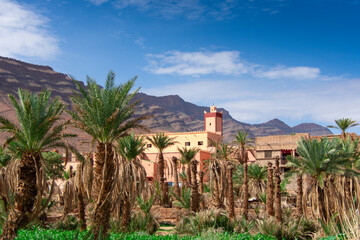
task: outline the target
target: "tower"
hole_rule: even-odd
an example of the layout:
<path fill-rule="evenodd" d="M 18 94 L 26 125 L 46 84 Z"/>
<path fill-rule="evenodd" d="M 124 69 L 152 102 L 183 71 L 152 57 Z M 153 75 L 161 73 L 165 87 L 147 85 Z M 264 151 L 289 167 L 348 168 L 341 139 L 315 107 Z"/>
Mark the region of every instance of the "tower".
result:
<path fill-rule="evenodd" d="M 204 113 L 204 131 L 218 134 L 222 136 L 223 132 L 223 113 L 221 112 L 217 112 L 216 107 L 217 106 L 210 106 L 210 111 L 208 114 L 205 110 Z"/>

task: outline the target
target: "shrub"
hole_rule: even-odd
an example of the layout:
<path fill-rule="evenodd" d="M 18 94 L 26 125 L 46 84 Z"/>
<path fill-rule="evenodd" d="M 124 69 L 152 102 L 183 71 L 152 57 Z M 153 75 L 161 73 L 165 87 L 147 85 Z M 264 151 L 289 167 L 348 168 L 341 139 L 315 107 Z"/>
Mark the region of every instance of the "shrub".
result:
<path fill-rule="evenodd" d="M 196 235 L 196 234 L 200 234 L 205 231 L 216 233 L 229 232 L 234 232 L 237 225 L 236 221 L 231 221 L 227 216 L 226 212 L 221 210 L 206 210 L 198 213 L 194 216 L 184 217 L 180 220 L 176 228 L 177 233 L 184 233 Z"/>
<path fill-rule="evenodd" d="M 55 223 L 52 227 L 57 230 L 67 230 L 65 231 L 73 230 L 77 230 L 79 227 L 79 223 L 77 218 L 73 216 L 69 215 L 64 219 L 62 219 Z"/>

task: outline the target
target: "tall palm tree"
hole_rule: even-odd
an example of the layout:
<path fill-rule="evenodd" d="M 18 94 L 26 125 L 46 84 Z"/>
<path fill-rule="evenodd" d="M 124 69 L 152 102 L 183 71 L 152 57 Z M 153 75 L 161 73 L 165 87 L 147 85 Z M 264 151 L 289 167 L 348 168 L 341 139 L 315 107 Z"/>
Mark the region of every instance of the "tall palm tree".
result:
<path fill-rule="evenodd" d="M 270 162 L 268 162 L 267 169 L 268 174 L 267 181 L 266 201 L 266 212 L 268 217 L 273 216 L 274 216 L 274 187 L 273 174 L 273 170 L 272 163 Z"/>
<path fill-rule="evenodd" d="M 253 142 L 249 139 L 248 134 L 245 130 L 243 131 L 239 130 L 235 136 L 233 137 L 235 138 L 234 143 L 238 144 L 239 158 L 239 162 L 244 164 L 244 175 L 243 192 L 244 196 L 243 201 L 243 215 L 246 220 L 248 216 L 248 200 L 249 196 L 248 185 L 248 176 L 247 171 L 248 167 L 247 163 L 248 157 L 248 150 L 253 146 L 249 145 Z"/>
<path fill-rule="evenodd" d="M 191 177 L 191 209 L 193 212 L 197 212 L 199 211 L 200 201 L 200 197 L 198 189 L 197 173 L 197 167 L 198 161 L 194 159 L 190 162 L 191 172 L 192 172 Z"/>
<path fill-rule="evenodd" d="M 342 156 L 340 150 L 339 139 L 335 138 L 331 140 L 327 138 L 322 138 L 320 141 L 302 138 L 298 143 L 297 152 L 299 155 L 298 157 L 288 156 L 287 159 L 289 161 L 288 166 L 293 168 L 295 172 L 309 176 L 310 182 L 307 187 L 303 201 L 303 203 L 312 192 L 317 198 L 317 206 L 312 206 L 318 208 L 318 217 L 325 221 L 327 221 L 330 217 L 325 205 L 325 192 L 328 191 L 327 186 L 329 186 L 327 179 L 333 176 L 342 176 L 351 170 L 348 169 L 349 162 L 349 158 Z"/>
<path fill-rule="evenodd" d="M 180 192 L 178 176 L 178 169 L 177 171 L 178 161 L 179 161 L 178 158 L 174 157 L 172 157 L 173 166 L 174 178 L 174 190 L 176 195 L 180 196 Z"/>
<path fill-rule="evenodd" d="M 187 167 L 186 178 L 187 186 L 190 187 L 191 183 L 191 169 L 190 165 L 191 161 L 195 158 L 196 155 L 199 151 L 200 150 L 194 147 L 192 148 L 182 147 L 184 148 L 178 148 L 178 150 L 180 154 L 180 161 L 183 166 L 185 165 L 189 166 Z"/>
<path fill-rule="evenodd" d="M 224 208 L 224 202 L 225 194 L 229 202 L 229 215 L 234 214 L 234 200 L 232 199 L 234 196 L 233 191 L 229 191 L 229 186 L 233 186 L 233 175 L 229 176 L 228 173 L 227 168 L 230 164 L 234 164 L 233 156 L 235 152 L 235 148 L 229 145 L 222 142 L 217 142 L 211 139 L 211 144 L 215 147 L 215 151 L 212 155 L 211 159 L 210 159 L 208 168 L 211 169 L 210 176 L 213 180 L 213 204 L 215 208 Z"/>
<path fill-rule="evenodd" d="M 341 118 L 343 119 L 339 119 L 335 120 L 336 126 L 332 125 L 327 126 L 330 128 L 340 129 L 342 132 L 341 134 L 343 138 L 345 138 L 347 129 L 351 128 L 356 126 L 360 124 L 350 118 Z"/>
<path fill-rule="evenodd" d="M 34 206 L 35 200 L 38 194 L 37 182 L 37 178 L 42 162 L 41 152 L 55 148 L 65 148 L 65 144 L 63 143 L 62 138 L 71 136 L 62 133 L 67 122 L 58 123 L 65 106 L 61 103 L 59 97 L 50 102 L 51 91 L 44 91 L 38 94 L 32 94 L 27 91 L 18 89 L 18 99 L 14 96 L 10 94 L 8 96 L 16 113 L 18 124 L 12 122 L 4 117 L 0 117 L 1 126 L 0 131 L 12 134 L 6 141 L 10 150 L 19 161 L 19 166 L 17 171 L 18 177 L 18 181 L 15 193 L 15 206 L 10 212 L 8 219 L 3 227 L 1 239 L 12 239 L 16 236 L 19 229 L 27 225 Z"/>
<path fill-rule="evenodd" d="M 84 89 L 74 80 L 80 93 L 71 98 L 73 103 L 74 111 L 69 112 L 72 117 L 74 126 L 88 133 L 96 144 L 96 148 L 94 160 L 94 172 L 93 191 L 92 195 L 95 205 L 93 220 L 93 233 L 97 239 L 100 233 L 106 237 L 109 226 L 110 208 L 110 196 L 113 189 L 115 165 L 113 146 L 115 140 L 126 135 L 128 130 L 141 127 L 139 122 L 146 117 L 143 116 L 132 118 L 139 101 L 134 101 L 133 99 L 138 89 L 132 93 L 130 92 L 135 83 L 136 77 L 118 86 L 115 86 L 115 74 L 111 71 L 106 78 L 105 88 L 100 88 L 93 79 L 87 77 L 87 90 Z"/>
<path fill-rule="evenodd" d="M 135 200 L 141 192 L 145 183 L 147 183 L 146 178 L 146 173 L 144 168 L 138 158 L 145 150 L 145 145 L 143 137 L 135 137 L 133 133 L 126 137 L 120 138 L 118 141 L 118 145 L 115 150 L 120 154 L 122 158 L 121 165 L 121 174 L 120 172 L 121 180 L 121 185 L 123 186 L 122 193 L 124 205 L 122 220 L 122 224 L 123 230 L 126 230 L 130 222 L 131 212 L 131 205 Z"/>
<path fill-rule="evenodd" d="M 281 191 L 280 186 L 281 182 L 280 169 L 280 161 L 278 156 L 275 161 L 275 218 L 278 223 L 282 222 L 282 217 L 281 200 Z"/>
<path fill-rule="evenodd" d="M 167 189 L 168 189 L 165 182 L 165 173 L 164 175 L 165 169 L 165 162 L 163 154 L 163 151 L 170 146 L 174 145 L 176 143 L 174 138 L 168 136 L 163 133 L 157 133 L 157 134 L 151 137 L 147 137 L 148 142 L 149 141 L 158 149 L 159 153 L 158 169 L 159 173 L 161 190 L 162 190 L 162 198 L 161 205 L 168 208 L 169 204 L 168 193 Z"/>
<path fill-rule="evenodd" d="M 247 171 L 250 187 L 252 188 L 256 198 L 258 199 L 259 198 L 259 194 L 263 192 L 263 191 L 266 187 L 265 184 L 267 176 L 267 168 L 265 167 L 261 167 L 260 165 L 256 164 L 250 164 L 248 167 L 248 173 Z"/>

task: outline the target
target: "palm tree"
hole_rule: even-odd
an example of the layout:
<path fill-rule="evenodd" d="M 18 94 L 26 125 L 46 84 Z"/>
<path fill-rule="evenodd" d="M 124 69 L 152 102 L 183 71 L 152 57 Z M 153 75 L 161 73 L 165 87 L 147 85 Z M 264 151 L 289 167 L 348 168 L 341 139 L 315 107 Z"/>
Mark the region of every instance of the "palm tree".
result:
<path fill-rule="evenodd" d="M 180 195 L 180 191 L 179 186 L 178 175 L 177 166 L 178 162 L 178 158 L 174 157 L 172 157 L 173 166 L 174 178 L 174 187 L 175 195 L 176 193 L 179 197 Z"/>
<path fill-rule="evenodd" d="M 92 195 L 95 205 L 93 220 L 93 232 L 96 239 L 101 231 L 102 236 L 106 236 L 109 226 L 110 208 L 111 204 L 109 195 L 110 196 L 113 189 L 115 165 L 113 146 L 115 140 L 126 135 L 128 130 L 141 127 L 139 122 L 146 117 L 143 116 L 132 118 L 136 107 L 139 101 L 132 101 L 138 89 L 132 93 L 130 92 L 135 83 L 136 77 L 119 86 L 115 86 L 115 75 L 112 71 L 107 76 L 105 88 L 100 88 L 93 79 L 87 77 L 87 90 L 84 89 L 74 80 L 80 93 L 71 98 L 75 110 L 68 113 L 72 116 L 74 126 L 88 133 L 96 144 L 96 148 L 94 160 L 94 172 L 93 191 Z"/>
<path fill-rule="evenodd" d="M 247 172 L 251 189 L 253 189 L 255 196 L 258 200 L 259 196 L 259 194 L 263 192 L 264 189 L 266 188 L 265 183 L 267 176 L 267 168 L 265 167 L 261 167 L 260 165 L 256 164 L 250 164 L 248 167 L 248 172 Z"/>
<path fill-rule="evenodd" d="M 349 162 L 349 158 L 341 155 L 339 139 L 335 138 L 331 140 L 327 138 L 322 138 L 321 141 L 306 139 L 302 138 L 298 143 L 297 152 L 300 157 L 288 156 L 287 159 L 289 161 L 288 166 L 294 168 L 295 172 L 309 176 L 310 182 L 305 191 L 306 195 L 303 197 L 308 197 L 313 192 L 317 198 L 317 206 L 312 206 L 318 208 L 318 217 L 324 221 L 327 222 L 330 217 L 329 211 L 326 211 L 325 200 L 325 192 L 328 191 L 331 183 L 327 180 L 333 176 L 342 176 L 351 170 L 348 169 Z M 305 202 L 306 198 L 303 199 Z"/>
<path fill-rule="evenodd" d="M 122 191 L 124 206 L 122 220 L 122 224 L 123 230 L 126 230 L 130 222 L 131 214 L 131 205 L 144 188 L 144 184 L 147 184 L 146 177 L 146 173 L 144 168 L 138 158 L 144 151 L 145 147 L 144 138 L 139 136 L 135 137 L 133 133 L 129 136 L 118 139 L 118 145 L 115 150 L 120 154 L 122 158 L 120 172 L 120 179 L 119 183 L 123 186 Z"/>
<path fill-rule="evenodd" d="M 192 190 L 191 195 L 192 199 L 191 203 L 191 207 L 192 211 L 197 212 L 199 209 L 199 204 L 200 198 L 198 190 L 197 175 L 197 162 L 195 159 L 196 154 L 200 151 L 196 147 L 190 148 L 183 147 L 182 149 L 178 148 L 178 150 L 181 156 L 180 161 L 183 165 L 186 164 L 188 165 L 187 172 L 187 176 L 186 176 L 188 184 L 187 185 L 191 187 Z"/>
<path fill-rule="evenodd" d="M 332 125 L 327 126 L 330 128 L 340 129 L 342 132 L 341 134 L 343 138 L 345 138 L 347 129 L 352 128 L 350 127 L 354 127 L 360 124 L 355 121 L 354 121 L 350 118 L 341 118 L 343 119 L 339 119 L 335 120 L 336 126 Z"/>
<path fill-rule="evenodd" d="M 238 144 L 239 158 L 239 162 L 244 164 L 244 176 L 243 191 L 244 195 L 243 202 L 243 215 L 246 220 L 248 216 L 248 200 L 249 196 L 248 185 L 248 176 L 247 172 L 248 166 L 247 167 L 248 154 L 248 150 L 249 148 L 250 150 L 252 141 L 248 138 L 248 134 L 245 130 L 243 131 L 239 130 L 235 136 L 233 137 L 235 138 L 234 143 Z"/>
<path fill-rule="evenodd" d="M 201 170 L 199 172 L 199 193 L 201 197 L 200 206 L 202 210 L 205 210 L 205 200 L 203 196 L 204 190 L 204 186 L 203 182 L 204 176 L 204 172 L 205 171 Z"/>
<path fill-rule="evenodd" d="M 193 212 L 197 212 L 199 211 L 200 197 L 198 189 L 197 174 L 197 167 L 198 161 L 194 159 L 190 162 L 191 172 L 192 172 L 191 177 L 191 209 Z"/>
<path fill-rule="evenodd" d="M 281 200 L 281 191 L 280 187 L 281 181 L 279 161 L 280 161 L 278 156 L 275 161 L 275 218 L 278 223 L 282 222 L 282 217 Z"/>
<path fill-rule="evenodd" d="M 148 142 L 149 141 L 158 149 L 159 153 L 158 169 L 160 177 L 160 184 L 162 192 L 162 200 L 161 205 L 165 207 L 169 207 L 169 202 L 167 188 L 165 181 L 165 173 L 164 175 L 165 167 L 165 162 L 163 154 L 163 152 L 166 148 L 175 144 L 176 143 L 174 139 L 176 139 L 168 136 L 163 133 L 157 133 L 157 134 L 151 137 L 147 137 Z"/>
<path fill-rule="evenodd" d="M 270 162 L 268 162 L 267 169 L 268 175 L 267 179 L 267 183 L 266 202 L 266 212 L 268 217 L 273 216 L 274 216 L 274 187 L 273 174 L 273 170 L 272 163 Z"/>
<path fill-rule="evenodd" d="M 188 148 L 184 147 L 182 148 L 178 148 L 178 150 L 181 156 L 180 159 L 180 161 L 183 166 L 188 165 L 186 175 L 186 184 L 189 188 L 191 184 L 191 169 L 190 165 L 191 161 L 195 158 L 196 155 L 199 151 L 200 150 L 194 147 L 192 148 Z"/>
<path fill-rule="evenodd" d="M 42 160 L 41 152 L 55 148 L 65 148 L 65 145 L 61 139 L 71 136 L 62 133 L 67 122 L 57 124 L 65 107 L 57 97 L 52 101 L 50 101 L 51 91 L 44 91 L 38 94 L 32 94 L 27 91 L 18 89 L 18 100 L 14 96 L 10 94 L 8 96 L 16 113 L 18 125 L 3 117 L 0 117 L 1 126 L 0 131 L 10 133 L 11 137 L 6 140 L 5 145 L 9 145 L 9 150 L 13 153 L 15 158 L 19 159 L 19 166 L 17 171 L 18 177 L 18 181 L 15 193 L 15 206 L 10 212 L 8 219 L 3 227 L 1 239 L 11 239 L 15 238 L 19 229 L 27 225 L 31 215 L 38 192 L 37 182 Z"/>
<path fill-rule="evenodd" d="M 297 184 L 296 201 L 296 216 L 300 218 L 303 214 L 302 204 L 303 192 L 303 178 L 301 173 L 298 173 L 297 176 Z"/>
<path fill-rule="evenodd" d="M 212 155 L 211 159 L 210 159 L 208 168 L 211 170 L 210 175 L 214 182 L 213 187 L 213 205 L 217 208 L 224 208 L 224 200 L 226 192 L 227 194 L 226 198 L 229 200 L 229 215 L 234 214 L 234 202 L 233 198 L 234 196 L 233 191 L 229 190 L 229 185 L 231 189 L 233 185 L 233 177 L 228 174 L 227 166 L 234 164 L 234 160 L 232 157 L 235 152 L 235 148 L 229 145 L 222 142 L 217 142 L 211 139 L 211 144 L 215 147 L 215 151 Z"/>

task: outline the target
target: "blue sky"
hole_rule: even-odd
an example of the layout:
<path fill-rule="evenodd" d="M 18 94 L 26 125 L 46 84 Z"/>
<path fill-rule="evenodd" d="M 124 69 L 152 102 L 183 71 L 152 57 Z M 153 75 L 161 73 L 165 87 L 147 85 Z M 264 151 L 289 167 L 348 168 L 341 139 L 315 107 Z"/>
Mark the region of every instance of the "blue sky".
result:
<path fill-rule="evenodd" d="M 260 123 L 277 117 L 292 126 L 302 122 L 315 122 L 324 125 L 332 124 L 335 118 L 350 117 L 360 121 L 360 2 L 351 0 L 228 0 L 224 1 L 206 0 L 74 0 L 70 1 L 50 0 L 0 0 L 0 55 L 53 67 L 57 71 L 70 74 L 79 80 L 85 80 L 87 74 L 102 84 L 109 70 L 115 71 L 119 82 L 138 75 L 137 85 L 145 93 L 158 96 L 177 94 L 186 100 L 199 105 L 209 106 L 214 102 L 216 106 L 226 108 L 235 119 L 249 123 Z"/>

